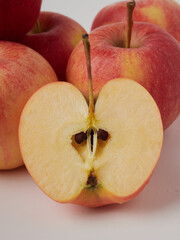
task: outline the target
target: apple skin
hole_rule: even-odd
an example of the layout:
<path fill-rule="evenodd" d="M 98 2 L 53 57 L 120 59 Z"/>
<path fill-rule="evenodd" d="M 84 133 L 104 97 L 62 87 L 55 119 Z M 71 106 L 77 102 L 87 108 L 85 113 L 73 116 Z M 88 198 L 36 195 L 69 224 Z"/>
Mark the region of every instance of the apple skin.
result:
<path fill-rule="evenodd" d="M 6 40 L 13 41 L 18 39 L 27 33 L 34 25 L 37 19 L 39 14 L 42 1 L 43 0 L 4 0 L 0 0 L 0 40 Z"/>
<path fill-rule="evenodd" d="M 72 19 L 63 15 L 57 13 L 49 12 L 41 12 L 39 17 L 39 21 L 40 29 L 38 30 L 36 26 L 26 35 L 20 40 L 20 42 L 30 47 L 40 53 L 51 65 L 55 71 L 60 81 L 64 81 L 65 79 L 67 62 L 69 57 L 71 53 L 74 48 L 79 42 L 83 34 L 87 32 L 76 22 Z"/>
<path fill-rule="evenodd" d="M 180 26 L 179 28 L 180 20 L 180 5 L 172 0 L 140 0 L 136 2 L 136 6 L 134 10 L 133 17 L 134 21 L 143 22 L 147 22 L 158 25 L 164 29 L 168 32 L 180 42 Z M 100 26 L 117 22 L 127 21 L 127 6 L 126 8 L 127 0 L 122 2 L 117 2 L 113 4 L 107 6 L 102 9 L 96 16 L 93 22 L 91 29 L 92 30 Z"/>
<path fill-rule="evenodd" d="M 18 137 L 18 128 L 20 116 L 22 110 L 25 104 L 31 95 L 37 90 L 44 85 L 51 82 L 58 81 L 57 77 L 51 66 L 49 64 L 42 56 L 26 46 L 11 42 L 0 41 L 0 60 L 1 58 L 0 73 L 1 78 L 0 87 L 0 169 L 3 170 L 8 169 L 12 169 L 23 165 L 23 161 L 20 153 Z"/>
<path fill-rule="evenodd" d="M 92 31 L 89 35 L 91 47 L 91 59 L 92 69 L 93 87 L 95 98 L 104 84 L 111 79 L 116 78 L 129 78 L 135 80 L 148 90 L 158 105 L 162 118 L 164 130 L 165 129 L 172 124 L 179 114 L 180 110 L 180 44 L 169 34 L 158 26 L 147 23 L 134 23 L 132 33 L 131 48 L 127 49 L 125 47 L 126 31 L 126 23 L 120 22 L 122 23 L 115 23 L 110 25 L 102 26 Z M 69 59 L 67 70 L 67 81 L 75 85 L 83 94 L 88 99 L 88 88 L 87 69 L 82 41 L 73 51 Z"/>

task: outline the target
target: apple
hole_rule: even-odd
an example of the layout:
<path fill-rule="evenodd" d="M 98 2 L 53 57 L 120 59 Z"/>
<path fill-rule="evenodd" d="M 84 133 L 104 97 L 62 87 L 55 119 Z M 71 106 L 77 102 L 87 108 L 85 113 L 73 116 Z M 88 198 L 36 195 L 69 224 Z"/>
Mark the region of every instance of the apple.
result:
<path fill-rule="evenodd" d="M 27 33 L 34 25 L 37 19 L 39 14 L 42 1 L 43 0 L 0 0 L 0 40 L 9 40 L 13 41 L 18 39 Z"/>
<path fill-rule="evenodd" d="M 172 0 L 137 0 L 136 3 L 136 7 L 134 13 L 134 21 L 143 22 L 147 22 L 158 25 L 164 29 L 168 32 L 180 42 L 180 5 L 176 2 Z M 117 2 L 113 4 L 111 4 L 105 7 L 101 10 L 99 12 L 96 16 L 93 22 L 91 29 L 92 30 L 100 26 L 113 23 L 118 22 L 126 21 L 127 17 L 127 12 L 126 5 L 127 1 L 123 1 L 121 2 Z"/>
<path fill-rule="evenodd" d="M 55 71 L 57 75 L 59 80 L 65 80 L 65 75 L 67 62 L 70 55 L 75 46 L 78 44 L 81 39 L 82 34 L 86 31 L 74 20 L 61 14 L 50 12 L 41 12 L 39 17 L 38 24 L 26 35 L 20 40 L 20 42 L 32 48 L 41 54 L 51 65 Z"/>
<path fill-rule="evenodd" d="M 89 73 L 89 107 L 81 92 L 76 87 L 71 84 L 66 82 L 50 83 L 40 89 L 29 99 L 24 108 L 20 119 L 19 132 L 20 149 L 26 166 L 29 172 L 41 190 L 54 200 L 64 203 L 72 203 L 92 207 L 96 207 L 112 203 L 122 203 L 132 199 L 142 190 L 149 180 L 157 163 L 161 150 L 163 135 L 163 131 L 161 118 L 159 110 L 155 102 L 146 89 L 136 82 L 132 80 L 119 78 L 110 81 L 104 85 L 100 92 L 95 105 L 94 104 L 92 85 L 92 80 Z M 84 35 L 84 42 L 87 55 L 87 59 L 89 59 L 87 35 Z"/>
<path fill-rule="evenodd" d="M 23 45 L 11 42 L 0 41 L 0 59 L 1 63 L 0 68 L 0 74 L 1 78 L 0 87 L 0 169 L 12 169 L 23 165 L 23 161 L 20 152 L 19 148 L 18 133 L 18 128 L 20 116 L 22 110 L 26 102 L 33 93 L 37 90 L 44 85 L 48 83 L 57 81 L 57 78 L 52 68 L 46 60 L 40 55 L 33 50 Z"/>
<path fill-rule="evenodd" d="M 21 118 L 19 130 L 21 151 L 25 165 L 34 180 L 43 192 L 53 199 L 59 202 L 69 203 L 73 203 L 86 206 L 95 207 L 113 203 L 122 203 L 132 199 L 140 192 L 147 183 L 157 163 L 159 157 L 162 141 L 162 125 L 159 111 L 154 101 L 148 92 L 139 84 L 134 81 L 126 79 L 115 79 L 107 83 L 102 89 L 97 100 L 93 120 L 89 117 L 87 104 L 83 96 L 78 89 L 69 83 L 65 82 L 61 82 L 49 84 L 43 87 L 32 96 L 24 108 Z M 74 140 L 77 133 L 84 142 Z M 100 134 L 100 130 L 106 134 L 108 133 L 108 138 L 103 138 L 104 133 Z M 92 142 L 90 132 L 93 128 L 93 140 Z M 87 142 L 84 136 L 87 132 Z M 97 138 L 98 133 L 102 138 Z M 90 145 L 93 141 L 93 147 Z"/>
<path fill-rule="evenodd" d="M 103 86 L 100 92 L 95 105 L 94 104 L 92 81 L 90 67 L 90 58 L 88 36 L 87 34 L 83 36 L 83 41 L 85 46 L 88 69 L 89 91 L 89 107 L 81 92 L 76 87 L 71 84 L 66 82 L 50 83 L 40 89 L 29 99 L 24 108 L 20 119 L 19 130 L 19 135 L 20 147 L 24 162 L 29 172 L 37 184 L 43 192 L 56 201 L 66 203 L 72 203 L 92 207 L 96 207 L 112 203 L 122 203 L 132 199 L 142 190 L 149 180 L 157 163 L 161 151 L 163 135 L 163 131 L 161 118 L 159 110 L 154 100 L 145 88 L 133 80 L 120 78 L 111 80 Z"/>
<path fill-rule="evenodd" d="M 135 22 L 132 31 L 131 48 L 126 48 L 126 42 L 127 24 L 122 22 L 99 27 L 89 33 L 91 45 L 92 70 L 94 94 L 96 99 L 104 84 L 113 78 L 129 78 L 136 81 L 146 88 L 155 100 L 160 110 L 163 122 L 163 126 L 165 130 L 179 115 L 180 109 L 180 44 L 164 30 L 157 26 L 149 23 L 141 23 Z M 83 44 L 81 42 L 73 51 L 68 62 L 66 75 L 67 77 L 67 81 L 75 85 L 83 94 L 87 99 L 88 95 L 88 83 L 86 71 L 86 62 L 84 56 Z"/>

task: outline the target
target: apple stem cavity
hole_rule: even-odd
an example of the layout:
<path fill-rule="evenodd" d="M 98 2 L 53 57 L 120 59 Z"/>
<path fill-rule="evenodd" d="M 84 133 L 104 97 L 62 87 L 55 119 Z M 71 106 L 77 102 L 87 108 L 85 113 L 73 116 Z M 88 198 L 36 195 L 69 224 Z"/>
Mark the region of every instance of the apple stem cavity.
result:
<path fill-rule="evenodd" d="M 136 4 L 135 0 L 132 1 L 127 3 L 127 31 L 126 44 L 126 48 L 130 48 L 131 44 L 131 38 L 133 23 L 133 12 L 136 5 Z"/>

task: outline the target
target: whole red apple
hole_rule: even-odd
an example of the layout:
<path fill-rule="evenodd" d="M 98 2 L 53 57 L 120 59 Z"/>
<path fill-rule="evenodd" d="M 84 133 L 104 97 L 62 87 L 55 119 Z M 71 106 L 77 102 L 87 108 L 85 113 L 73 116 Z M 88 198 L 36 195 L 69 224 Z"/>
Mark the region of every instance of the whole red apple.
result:
<path fill-rule="evenodd" d="M 39 26 L 36 25 L 29 33 L 22 38 L 20 42 L 32 48 L 41 54 L 51 65 L 55 71 L 57 75 L 59 80 L 65 80 L 65 75 L 67 62 L 70 55 L 75 46 L 78 44 L 81 39 L 82 34 L 86 31 L 76 22 L 72 19 L 63 15 L 57 13 L 49 12 L 41 12 L 39 18 Z"/>
<path fill-rule="evenodd" d="M 134 21 L 147 22 L 158 25 L 164 29 L 177 39 L 180 43 L 180 5 L 174 1 L 172 0 L 137 0 L 136 3 L 136 7 L 134 11 L 133 17 Z M 96 16 L 93 22 L 92 26 L 92 30 L 100 26 L 117 22 L 126 21 L 127 17 L 127 6 L 126 8 L 127 1 L 123 1 L 121 2 L 117 2 L 113 4 L 107 6 L 102 9 Z"/>
<path fill-rule="evenodd" d="M 12 169 L 21 166 L 23 163 L 19 148 L 18 133 L 18 128 L 20 116 L 22 110 L 25 104 L 31 95 L 37 90 L 44 85 L 48 83 L 57 81 L 57 78 L 52 68 L 46 60 L 39 54 L 33 50 L 23 45 L 11 42 L 1 41 L 0 44 L 0 62 L 1 60 L 0 69 L 0 136 L 0 169 Z M 42 117 L 42 125 L 43 123 L 43 115 Z"/>
<path fill-rule="evenodd" d="M 131 48 L 125 48 L 126 36 L 127 24 L 122 22 L 100 27 L 94 30 L 89 34 L 90 38 L 91 48 L 92 73 L 94 93 L 96 97 L 103 85 L 112 78 L 121 78 L 121 77 L 133 79 L 145 87 L 154 98 L 160 110 L 163 122 L 164 129 L 166 129 L 177 117 L 180 111 L 180 44 L 169 34 L 158 26 L 147 23 L 135 23 L 132 32 Z M 88 96 L 88 83 L 86 71 L 86 65 L 82 41 L 73 51 L 69 59 L 67 70 L 67 80 L 79 88 L 86 97 Z"/>
<path fill-rule="evenodd" d="M 0 39 L 3 40 L 16 40 L 18 39 L 27 33 L 34 25 L 37 19 L 39 14 L 42 1 L 43 0 L 0 0 Z"/>

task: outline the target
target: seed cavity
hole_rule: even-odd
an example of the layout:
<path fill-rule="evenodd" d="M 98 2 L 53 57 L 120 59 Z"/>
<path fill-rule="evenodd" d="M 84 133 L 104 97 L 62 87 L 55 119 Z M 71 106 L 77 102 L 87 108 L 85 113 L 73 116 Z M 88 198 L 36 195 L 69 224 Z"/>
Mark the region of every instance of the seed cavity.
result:
<path fill-rule="evenodd" d="M 91 152 L 93 152 L 93 147 L 94 139 L 93 141 L 94 133 L 94 132 L 91 128 L 90 137 L 91 141 L 90 139 L 91 145 Z"/>

